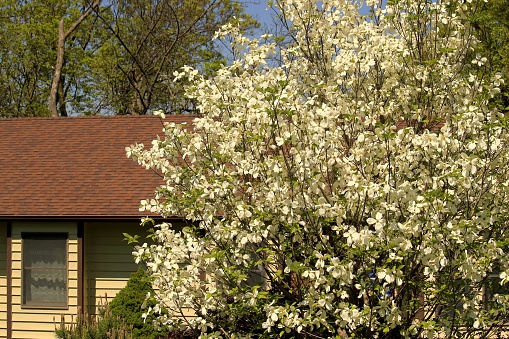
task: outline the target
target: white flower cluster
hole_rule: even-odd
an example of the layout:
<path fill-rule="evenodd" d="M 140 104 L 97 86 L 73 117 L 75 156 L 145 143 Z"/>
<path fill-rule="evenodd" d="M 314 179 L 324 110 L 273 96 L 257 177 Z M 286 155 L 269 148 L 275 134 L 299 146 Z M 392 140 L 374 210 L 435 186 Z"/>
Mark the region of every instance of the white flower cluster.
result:
<path fill-rule="evenodd" d="M 470 6 L 453 1 L 391 1 L 382 9 L 375 0 L 365 4 L 347 0 L 279 0 L 275 2 L 290 27 L 291 42 L 281 49 L 282 65 L 268 61 L 278 48 L 274 42 L 247 39 L 232 25 L 217 34 L 220 38 L 232 33 L 238 58 L 207 80 L 190 67 L 175 75 L 191 79 L 187 95 L 196 100 L 201 116 L 195 120 L 193 131 L 177 124 L 165 124 L 165 139 L 154 141 L 151 150 L 139 145 L 127 149 L 128 156 L 164 175 L 165 184 L 152 199 L 142 201 L 141 209 L 167 216 L 179 216 L 195 223 L 179 232 L 166 223 L 155 227 L 155 245 L 139 247 L 134 253 L 136 260 L 146 262 L 156 286 L 163 324 L 198 329 L 203 337 L 247 338 L 259 333 L 331 337 L 353 336 L 369 338 L 392 332 L 405 337 L 456 333 L 457 329 L 495 330 L 507 297 L 496 294 L 487 308 L 481 296 L 493 273 L 499 272 L 504 284 L 508 279 L 506 247 L 508 206 L 508 135 L 504 117 L 491 108 L 488 101 L 497 94 L 500 77 L 488 82 L 481 73 L 482 56 L 468 62 L 468 53 L 475 43 L 461 19 Z M 372 6 L 371 15 L 359 14 L 360 5 Z"/>

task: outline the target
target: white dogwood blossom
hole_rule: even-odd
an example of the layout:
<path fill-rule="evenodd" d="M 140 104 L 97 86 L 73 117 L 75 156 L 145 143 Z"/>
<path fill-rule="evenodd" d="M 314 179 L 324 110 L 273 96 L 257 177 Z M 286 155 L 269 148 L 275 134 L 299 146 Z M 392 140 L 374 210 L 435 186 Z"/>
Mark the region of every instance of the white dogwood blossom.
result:
<path fill-rule="evenodd" d="M 509 182 L 506 168 L 509 160 L 508 133 L 505 117 L 490 105 L 502 78 L 489 79 L 483 71 L 484 57 L 471 55 L 475 41 L 463 19 L 473 7 L 473 2 L 408 0 L 390 1 L 381 8 L 378 1 L 328 0 L 277 0 L 274 4 L 288 28 L 288 42 L 266 36 L 255 40 L 242 36 L 234 25 L 223 27 L 216 38 L 230 37 L 236 59 L 207 79 L 188 66 L 175 76 L 191 80 L 186 92 L 201 113 L 190 126 L 165 123 L 165 138 L 154 141 L 150 150 L 139 144 L 128 148 L 128 155 L 144 166 L 162 174 L 166 184 L 141 203 L 141 210 L 190 220 L 189 226 L 179 231 L 165 223 L 155 226 L 154 245 L 142 245 L 133 252 L 137 262 L 145 262 L 154 282 L 161 324 L 175 328 L 193 328 L 204 338 L 243 338 L 274 337 L 297 338 L 458 337 L 465 338 L 497 332 L 507 314 L 507 296 L 502 292 L 509 273 L 507 257 Z M 371 5 L 370 15 L 361 9 Z"/>

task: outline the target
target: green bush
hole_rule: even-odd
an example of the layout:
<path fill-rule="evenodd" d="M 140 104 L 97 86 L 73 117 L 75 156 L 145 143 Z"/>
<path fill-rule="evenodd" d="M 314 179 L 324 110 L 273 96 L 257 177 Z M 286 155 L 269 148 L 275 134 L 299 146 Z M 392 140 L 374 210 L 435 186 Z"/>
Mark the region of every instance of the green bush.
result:
<path fill-rule="evenodd" d="M 153 291 L 149 276 L 141 266 L 137 272 L 131 274 L 126 286 L 113 298 L 109 305 L 111 311 L 113 316 L 123 320 L 127 324 L 133 327 L 133 334 L 135 338 L 157 339 L 168 335 L 168 329 L 158 329 L 154 326 L 153 321 L 155 317 L 152 313 L 145 321 L 142 317 L 143 311 L 142 306 L 145 302 L 148 308 L 156 305 L 153 299 L 146 300 L 148 293 Z"/>
<path fill-rule="evenodd" d="M 153 292 L 150 280 L 144 269 L 140 267 L 137 272 L 133 273 L 124 288 L 109 302 L 100 303 L 98 316 L 90 316 L 81 312 L 73 318 L 70 324 L 66 324 L 63 317 L 55 332 L 57 338 L 64 339 L 132 339 L 136 338 L 151 339 L 174 338 L 190 338 L 187 331 L 177 331 L 169 334 L 167 329 L 156 329 L 153 324 L 154 315 L 149 316 L 144 323 L 142 316 L 143 312 L 142 305 L 146 302 L 147 307 L 155 306 L 155 301 L 152 299 L 146 300 L 148 292 Z"/>

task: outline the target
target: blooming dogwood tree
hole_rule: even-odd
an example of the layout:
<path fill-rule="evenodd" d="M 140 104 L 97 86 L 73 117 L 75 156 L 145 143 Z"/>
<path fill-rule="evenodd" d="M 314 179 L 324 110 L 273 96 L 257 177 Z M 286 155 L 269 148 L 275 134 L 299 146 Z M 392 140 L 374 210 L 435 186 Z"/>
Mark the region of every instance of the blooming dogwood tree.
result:
<path fill-rule="evenodd" d="M 509 161 L 507 121 L 489 103 L 497 94 L 500 77 L 486 78 L 483 57 L 467 58 L 476 42 L 463 18 L 468 11 L 475 11 L 476 1 L 435 0 L 393 0 L 383 6 L 374 1 L 336 0 L 279 0 L 274 3 L 288 29 L 288 43 L 282 47 L 270 35 L 253 40 L 240 35 L 234 26 L 224 27 L 216 36 L 231 38 L 235 59 L 212 78 L 202 78 L 196 69 L 186 68 L 175 77 L 192 80 L 186 94 L 197 101 L 201 115 L 189 126 L 165 123 L 165 138 L 154 141 L 150 150 L 139 144 L 127 149 L 128 156 L 163 175 L 165 182 L 152 199 L 142 201 L 141 209 L 167 216 L 178 216 L 191 221 L 188 227 L 176 230 L 166 222 L 154 227 L 155 244 L 138 246 L 135 260 L 145 262 L 154 281 L 158 306 L 148 312 L 160 312 L 160 324 L 174 328 L 192 328 L 204 338 L 322 338 L 475 337 L 499 332 L 508 315 L 509 298 L 504 291 L 509 272 L 507 254 L 509 183 L 506 167 Z M 279 55 L 280 64 L 274 63 L 273 54 Z M 362 6 L 372 9 L 365 15 Z"/>

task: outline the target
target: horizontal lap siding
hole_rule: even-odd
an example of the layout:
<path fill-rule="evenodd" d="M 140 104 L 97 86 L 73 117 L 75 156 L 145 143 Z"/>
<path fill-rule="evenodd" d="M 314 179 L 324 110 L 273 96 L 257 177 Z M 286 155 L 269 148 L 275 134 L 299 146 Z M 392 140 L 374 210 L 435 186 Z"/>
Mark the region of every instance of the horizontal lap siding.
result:
<path fill-rule="evenodd" d="M 124 239 L 123 233 L 127 233 L 132 235 L 137 234 L 143 239 L 146 235 L 147 229 L 140 226 L 138 222 L 87 222 L 85 225 L 85 294 L 88 312 L 92 314 L 98 314 L 98 305 L 103 304 L 106 296 L 110 300 L 124 287 L 131 274 L 139 268 L 135 263 L 132 255 L 133 245 L 129 245 Z"/>
<path fill-rule="evenodd" d="M 12 339 L 34 339 L 55 338 L 55 323 L 60 323 L 61 315 L 64 315 L 66 321 L 69 322 L 72 315 L 77 314 L 77 227 L 76 223 L 64 222 L 43 222 L 39 223 L 27 222 L 14 222 L 12 225 L 12 288 Z M 21 232 L 59 232 L 68 233 L 68 309 L 48 309 L 26 308 L 21 308 L 22 296 L 22 245 Z"/>
<path fill-rule="evenodd" d="M 7 255 L 6 251 L 7 237 L 7 226 L 6 222 L 0 222 L 0 338 L 7 338 Z"/>

